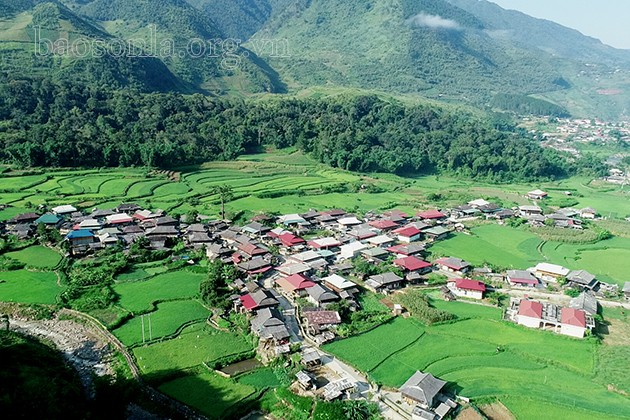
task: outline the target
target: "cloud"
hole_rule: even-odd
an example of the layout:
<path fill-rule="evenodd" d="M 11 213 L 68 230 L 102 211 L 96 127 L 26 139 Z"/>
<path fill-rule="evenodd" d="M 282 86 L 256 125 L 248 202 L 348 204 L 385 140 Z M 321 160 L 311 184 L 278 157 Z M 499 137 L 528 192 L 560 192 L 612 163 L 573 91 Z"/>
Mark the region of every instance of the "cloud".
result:
<path fill-rule="evenodd" d="M 425 13 L 420 13 L 408 19 L 407 22 L 415 26 L 426 27 L 432 29 L 459 30 L 463 28 L 455 21 L 450 19 L 445 19 L 438 15 L 433 15 Z"/>

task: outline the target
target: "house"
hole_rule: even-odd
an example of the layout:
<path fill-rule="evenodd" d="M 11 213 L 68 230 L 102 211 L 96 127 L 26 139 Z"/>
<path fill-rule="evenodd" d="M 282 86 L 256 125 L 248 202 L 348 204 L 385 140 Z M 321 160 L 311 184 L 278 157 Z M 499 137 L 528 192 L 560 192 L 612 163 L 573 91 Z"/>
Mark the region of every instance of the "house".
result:
<path fill-rule="evenodd" d="M 481 300 L 484 296 L 486 290 L 486 286 L 483 282 L 469 279 L 457 278 L 459 279 L 449 279 L 448 284 L 449 289 L 457 296 L 464 297 Z"/>
<path fill-rule="evenodd" d="M 314 286 L 316 284 L 304 276 L 300 274 L 295 274 L 287 277 L 282 277 L 276 280 L 276 284 L 281 287 L 286 294 L 297 296 L 301 297 L 306 295 L 306 289 Z"/>
<path fill-rule="evenodd" d="M 52 208 L 51 210 L 54 214 L 61 215 L 65 215 L 77 212 L 77 210 L 74 206 L 68 205 L 62 205 Z"/>
<path fill-rule="evenodd" d="M 625 282 L 622 291 L 624 293 L 625 298 L 630 298 L 630 282 Z"/>
<path fill-rule="evenodd" d="M 341 246 L 340 249 L 339 259 L 351 259 L 359 255 L 360 251 L 364 250 L 369 246 L 359 241 L 355 241 Z"/>
<path fill-rule="evenodd" d="M 101 224 L 98 220 L 89 218 L 85 219 L 78 224 L 77 228 L 79 229 L 96 230 L 101 229 Z"/>
<path fill-rule="evenodd" d="M 588 219 L 593 220 L 591 219 L 596 219 L 598 213 L 595 209 L 588 207 L 590 208 L 585 208 L 580 210 L 579 215 L 584 219 Z"/>
<path fill-rule="evenodd" d="M 376 232 L 367 227 L 356 226 L 347 233 L 347 235 L 356 240 L 363 241 L 367 239 L 372 238 L 377 236 Z"/>
<path fill-rule="evenodd" d="M 288 215 L 283 215 L 279 217 L 278 218 L 278 223 L 284 225 L 284 226 L 297 225 L 307 225 L 309 224 L 304 218 L 297 214 L 286 214 Z"/>
<path fill-rule="evenodd" d="M 63 219 L 60 217 L 54 214 L 50 213 L 47 213 L 37 218 L 34 222 L 37 225 L 42 224 L 46 226 L 47 227 L 53 227 L 57 226 L 61 223 Z"/>
<path fill-rule="evenodd" d="M 310 266 L 304 263 L 294 262 L 289 261 L 276 268 L 277 271 L 286 276 L 290 276 L 295 274 L 299 274 L 308 272 L 312 269 Z"/>
<path fill-rule="evenodd" d="M 416 218 L 417 217 L 422 220 L 441 220 L 446 218 L 447 216 L 443 213 L 437 210 L 428 210 L 426 211 L 420 212 L 416 214 Z"/>
<path fill-rule="evenodd" d="M 431 264 L 418 258 L 414 256 L 408 256 L 400 258 L 394 260 L 393 264 L 401 268 L 408 273 L 412 272 L 420 274 L 425 274 L 431 272 L 432 268 Z"/>
<path fill-rule="evenodd" d="M 358 291 L 357 285 L 353 282 L 337 274 L 332 274 L 332 275 L 325 277 L 321 279 L 324 285 L 328 287 L 335 292 L 339 294 L 344 299 L 344 294 L 348 294 L 352 295 L 359 292 Z"/>
<path fill-rule="evenodd" d="M 502 209 L 493 214 L 492 217 L 498 220 L 502 220 L 509 219 L 515 216 L 515 214 L 513 210 L 507 209 Z"/>
<path fill-rule="evenodd" d="M 417 404 L 425 408 L 431 408 L 435 406 L 437 402 L 437 396 L 447 383 L 436 378 L 431 374 L 417 371 L 402 385 L 400 389 L 403 399 L 413 405 Z"/>
<path fill-rule="evenodd" d="M 535 275 L 540 279 L 548 281 L 557 281 L 558 278 L 562 277 L 566 277 L 570 272 L 570 270 L 562 266 L 548 263 L 539 263 L 533 269 Z"/>
<path fill-rule="evenodd" d="M 16 225 L 19 224 L 28 224 L 36 221 L 36 220 L 41 216 L 36 213 L 30 212 L 31 213 L 26 213 L 20 214 L 11 219 L 8 223 Z"/>
<path fill-rule="evenodd" d="M 592 290 L 596 289 L 599 284 L 599 282 L 594 275 L 584 270 L 575 270 L 577 271 L 572 271 L 566 276 L 569 286 L 583 289 L 584 290 Z"/>
<path fill-rule="evenodd" d="M 244 226 L 241 230 L 244 233 L 256 236 L 261 236 L 265 234 L 271 230 L 271 228 L 264 225 L 258 222 L 252 222 L 249 224 Z"/>
<path fill-rule="evenodd" d="M 445 258 L 440 258 L 433 263 L 441 270 L 461 274 L 468 272 L 472 268 L 469 263 L 461 259 L 454 257 L 449 257 Z"/>
<path fill-rule="evenodd" d="M 307 347 L 302 350 L 301 356 L 301 363 L 308 368 L 314 368 L 321 365 L 321 358 L 317 350 L 311 347 Z"/>
<path fill-rule="evenodd" d="M 166 226 L 157 226 L 146 231 L 146 235 L 150 240 L 155 237 L 170 238 L 175 238 L 179 236 L 179 232 L 177 228 L 173 226 L 168 225 Z"/>
<path fill-rule="evenodd" d="M 507 280 L 512 286 L 533 287 L 538 287 L 539 281 L 531 272 L 522 270 L 508 270 L 506 275 Z"/>
<path fill-rule="evenodd" d="M 305 240 L 292 234 L 293 233 L 286 232 L 278 236 L 278 238 L 281 242 L 284 247 L 290 248 L 305 244 L 306 242 Z"/>
<path fill-rule="evenodd" d="M 341 323 L 341 317 L 337 311 L 319 310 L 321 311 L 304 311 L 303 313 L 305 321 L 305 328 L 313 334 L 318 334 L 322 331 L 331 329 Z"/>
<path fill-rule="evenodd" d="M 531 191 L 527 193 L 527 198 L 537 200 L 541 200 L 548 197 L 548 193 L 545 192 L 539 189 L 536 189 L 538 190 Z"/>
<path fill-rule="evenodd" d="M 321 255 L 317 252 L 312 250 L 308 250 L 297 254 L 291 255 L 288 259 L 288 260 L 300 263 L 305 263 L 307 264 L 312 261 L 317 260 L 321 258 Z"/>
<path fill-rule="evenodd" d="M 212 244 L 213 240 L 206 232 L 193 232 L 188 234 L 187 241 L 192 247 L 196 249 Z"/>
<path fill-rule="evenodd" d="M 256 256 L 260 256 L 268 253 L 268 250 L 261 248 L 255 244 L 251 243 L 245 243 L 237 245 L 237 250 L 248 257 L 252 258 Z"/>
<path fill-rule="evenodd" d="M 583 292 L 576 297 L 571 299 L 569 306 L 571 308 L 581 310 L 587 313 L 588 315 L 593 316 L 597 314 L 599 305 L 597 300 L 594 294 L 590 291 Z"/>
<path fill-rule="evenodd" d="M 133 222 L 133 218 L 132 217 L 125 213 L 119 213 L 115 214 L 109 215 L 105 217 L 106 223 L 106 224 L 111 225 L 118 225 L 129 224 Z"/>
<path fill-rule="evenodd" d="M 117 212 L 126 213 L 130 213 L 132 214 L 138 210 L 142 209 L 141 208 L 140 206 L 134 203 L 121 203 L 116 209 Z"/>
<path fill-rule="evenodd" d="M 385 256 L 387 256 L 388 252 L 384 249 L 379 247 L 375 247 L 373 248 L 368 248 L 361 251 L 361 255 L 362 255 L 369 261 L 374 262 L 374 261 L 378 262 L 383 261 Z"/>
<path fill-rule="evenodd" d="M 524 206 L 519 206 L 518 209 L 520 214 L 525 217 L 538 215 L 542 215 L 543 211 L 541 207 L 530 205 L 522 205 Z"/>
<path fill-rule="evenodd" d="M 339 296 L 324 286 L 316 283 L 315 285 L 307 289 L 306 290 L 307 295 L 306 299 L 318 307 L 324 307 L 328 304 L 332 303 L 339 300 Z"/>
<path fill-rule="evenodd" d="M 491 203 L 483 199 L 479 199 L 468 202 L 467 204 L 472 208 L 479 209 L 477 208 L 483 207 L 487 205 L 491 204 Z"/>
<path fill-rule="evenodd" d="M 409 256 L 416 256 L 422 253 L 426 250 L 426 245 L 419 243 L 411 243 L 409 244 L 405 244 L 397 245 L 387 248 L 387 251 L 395 254 L 400 257 Z"/>
<path fill-rule="evenodd" d="M 344 217 L 337 220 L 338 225 L 340 230 L 344 230 L 348 228 L 349 227 L 362 224 L 363 222 L 356 218 L 357 217 L 351 216 L 353 217 Z"/>
<path fill-rule="evenodd" d="M 370 276 L 366 282 L 365 281 L 365 286 L 372 291 L 378 293 L 383 293 L 400 288 L 403 280 L 400 276 L 392 272 L 386 272 L 386 273 Z"/>
<path fill-rule="evenodd" d="M 583 338 L 587 329 L 586 312 L 572 308 L 562 308 L 561 313 L 561 327 L 560 332 L 561 334 L 577 338 Z"/>
<path fill-rule="evenodd" d="M 420 240 L 422 232 L 414 226 L 408 226 L 410 227 L 405 227 L 397 229 L 393 232 L 397 234 L 398 241 L 405 243 L 409 243 L 414 242 Z"/>
<path fill-rule="evenodd" d="M 379 247 L 386 247 L 390 246 L 393 242 L 394 240 L 390 237 L 386 235 L 379 235 L 368 239 L 367 240 L 366 242 L 372 245 Z"/>
<path fill-rule="evenodd" d="M 308 241 L 308 245 L 309 245 L 314 249 L 327 249 L 339 247 L 341 244 L 336 238 L 330 237 L 326 237 L 324 238 L 319 238 Z"/>
<path fill-rule="evenodd" d="M 260 288 L 255 291 L 239 297 L 240 301 L 244 309 L 248 311 L 257 311 L 261 309 L 272 307 L 279 305 L 279 303 L 268 289 Z"/>
<path fill-rule="evenodd" d="M 368 225 L 374 228 L 382 231 L 386 231 L 398 228 L 399 227 L 398 223 L 397 223 L 392 220 L 376 220 L 368 222 Z"/>
<path fill-rule="evenodd" d="M 82 229 L 72 231 L 66 235 L 66 239 L 71 243 L 72 247 L 76 247 L 87 246 L 93 242 L 94 242 L 94 235 L 91 231 Z"/>
<path fill-rule="evenodd" d="M 516 320 L 518 324 L 531 328 L 540 328 L 542 324 L 543 318 L 542 316 L 543 312 L 543 305 L 539 302 L 524 299 L 520 301 L 518 312 L 516 316 Z"/>
<path fill-rule="evenodd" d="M 241 262 L 237 264 L 237 268 L 243 271 L 249 275 L 256 275 L 265 273 L 272 269 L 271 263 L 267 260 L 260 257 L 257 257 L 247 261 Z M 222 252 L 223 247 L 217 250 L 213 251 L 213 255 L 224 255 L 222 254 L 216 254 L 216 252 Z"/>
<path fill-rule="evenodd" d="M 438 225 L 425 230 L 423 233 L 430 239 L 434 241 L 446 239 L 451 232 L 451 230 L 442 226 Z"/>
<path fill-rule="evenodd" d="M 331 401 L 344 396 L 345 395 L 348 399 L 356 387 L 354 383 L 348 378 L 344 377 L 344 378 L 334 381 L 330 382 L 323 387 L 323 398 L 327 401 Z"/>

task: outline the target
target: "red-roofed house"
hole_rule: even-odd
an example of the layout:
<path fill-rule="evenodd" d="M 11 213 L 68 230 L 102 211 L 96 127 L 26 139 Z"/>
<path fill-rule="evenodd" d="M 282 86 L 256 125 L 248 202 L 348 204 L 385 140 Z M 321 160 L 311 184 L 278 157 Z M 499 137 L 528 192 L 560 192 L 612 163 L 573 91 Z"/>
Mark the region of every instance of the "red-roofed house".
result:
<path fill-rule="evenodd" d="M 369 221 L 368 225 L 377 229 L 382 230 L 388 230 L 393 229 L 399 227 L 399 225 L 395 222 L 391 220 L 375 220 L 370 222 Z"/>
<path fill-rule="evenodd" d="M 483 282 L 469 279 L 457 278 L 459 279 L 450 279 L 448 282 L 448 286 L 451 291 L 457 296 L 464 297 L 481 300 L 486 290 L 486 286 Z"/>
<path fill-rule="evenodd" d="M 267 254 L 265 253 L 269 252 L 265 250 L 261 248 L 260 248 L 254 244 L 250 243 L 246 243 L 242 244 L 239 244 L 238 249 L 241 252 L 246 255 L 250 257 L 250 258 L 255 256 Z"/>
<path fill-rule="evenodd" d="M 419 240 L 421 236 L 421 231 L 415 227 L 409 226 L 410 227 L 405 227 L 395 230 L 394 233 L 396 233 L 399 241 L 405 243 L 409 243 L 414 242 Z"/>
<path fill-rule="evenodd" d="M 543 309 L 543 305 L 539 302 L 528 300 L 523 299 L 520 303 L 518 313 L 516 319 L 518 324 L 523 325 L 527 327 L 534 328 L 540 328 L 543 320 L 542 317 Z"/>
<path fill-rule="evenodd" d="M 426 273 L 431 271 L 431 264 L 413 256 L 408 256 L 406 257 L 397 259 L 393 261 L 393 264 L 401 268 L 406 271 L 412 272 L 416 272 L 422 274 Z"/>
<path fill-rule="evenodd" d="M 278 236 L 278 238 L 285 247 L 290 248 L 295 246 L 302 245 L 306 243 L 305 240 L 292 234 L 288 232 L 286 232 Z"/>
<path fill-rule="evenodd" d="M 578 338 L 583 338 L 587 327 L 586 316 L 586 312 L 573 308 L 562 308 L 561 313 L 561 327 L 560 334 L 566 335 Z"/>
<path fill-rule="evenodd" d="M 311 281 L 303 275 L 299 274 L 295 274 L 287 277 L 282 277 L 276 280 L 276 284 L 280 286 L 287 294 L 292 294 L 301 297 L 306 295 L 305 289 L 312 287 L 316 284 Z"/>
<path fill-rule="evenodd" d="M 420 212 L 416 214 L 417 217 L 424 220 L 436 220 L 445 219 L 447 216 L 441 212 L 437 210 L 429 210 L 421 212 Z"/>
<path fill-rule="evenodd" d="M 240 301 L 244 309 L 251 311 L 265 308 L 270 307 L 276 307 L 279 303 L 273 296 L 271 292 L 265 289 L 259 289 L 251 293 L 241 296 L 240 297 Z"/>

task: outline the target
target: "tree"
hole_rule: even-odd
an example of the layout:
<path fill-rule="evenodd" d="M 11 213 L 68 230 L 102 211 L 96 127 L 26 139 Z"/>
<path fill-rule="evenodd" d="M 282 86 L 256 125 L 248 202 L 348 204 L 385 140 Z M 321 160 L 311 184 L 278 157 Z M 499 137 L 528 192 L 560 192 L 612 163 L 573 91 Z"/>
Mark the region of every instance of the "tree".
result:
<path fill-rule="evenodd" d="M 234 196 L 233 189 L 230 185 L 224 184 L 213 187 L 210 193 L 218 195 L 221 203 L 221 218 L 225 220 L 225 202 L 232 200 Z"/>

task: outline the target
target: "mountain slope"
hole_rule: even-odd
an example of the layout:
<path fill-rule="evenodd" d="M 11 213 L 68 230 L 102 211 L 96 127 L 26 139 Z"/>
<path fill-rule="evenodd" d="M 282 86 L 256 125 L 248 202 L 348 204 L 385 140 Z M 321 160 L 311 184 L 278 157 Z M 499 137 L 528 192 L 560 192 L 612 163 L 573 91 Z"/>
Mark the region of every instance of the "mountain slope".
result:
<path fill-rule="evenodd" d="M 288 39 L 291 57 L 270 58 L 270 62 L 296 86 L 327 84 L 372 88 L 408 93 L 422 93 L 429 96 L 486 101 L 496 93 L 507 91 L 529 94 L 567 88 L 567 83 L 555 69 L 549 56 L 532 52 L 492 38 L 486 32 L 484 23 L 471 14 L 442 0 L 392 0 L 385 2 L 370 0 L 301 0 L 272 19 L 253 37 L 252 45 L 258 39 Z"/>
<path fill-rule="evenodd" d="M 248 39 L 262 27 L 271 17 L 291 4 L 294 0 L 186 0 L 192 5 L 201 11 L 216 24 L 217 28 L 226 36 L 244 41 Z"/>
<path fill-rule="evenodd" d="M 182 84 L 168 69 L 162 62 L 155 58 L 118 56 L 107 54 L 97 57 L 90 53 L 76 51 L 67 47 L 62 51 L 57 48 L 57 54 L 51 53 L 52 42 L 65 39 L 70 45 L 80 38 L 86 45 L 94 42 L 112 40 L 111 36 L 93 23 L 77 15 L 58 2 L 24 1 L 13 1 L 5 4 L 0 15 L 0 73 L 4 79 L 13 80 L 34 77 L 75 82 L 84 82 L 97 85 L 106 85 L 112 88 L 132 87 L 144 91 L 165 91 L 179 89 Z"/>
<path fill-rule="evenodd" d="M 630 52 L 616 49 L 605 44 L 594 38 L 583 35 L 578 31 L 547 20 L 535 18 L 514 10 L 506 10 L 494 3 L 484 0 L 447 0 L 452 4 L 470 13 L 482 22 L 492 37 L 511 41 L 532 49 L 538 49 L 557 56 L 572 60 L 616 66 L 630 64 Z"/>
<path fill-rule="evenodd" d="M 274 92 L 280 90 L 275 73 L 270 68 L 261 68 L 256 62 L 256 57 L 249 57 L 250 54 L 237 45 L 224 42 L 225 37 L 210 19 L 183 0 L 109 0 L 77 1 L 67 0 L 68 5 L 79 14 L 94 20 L 110 33 L 122 39 L 131 40 L 141 45 L 153 55 L 158 55 L 171 71 L 191 86 L 212 93 L 224 93 L 229 91 L 244 92 Z"/>

